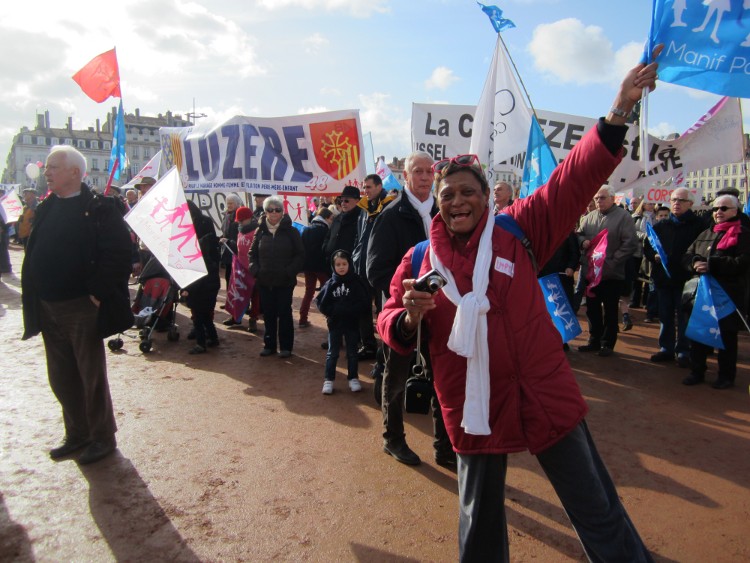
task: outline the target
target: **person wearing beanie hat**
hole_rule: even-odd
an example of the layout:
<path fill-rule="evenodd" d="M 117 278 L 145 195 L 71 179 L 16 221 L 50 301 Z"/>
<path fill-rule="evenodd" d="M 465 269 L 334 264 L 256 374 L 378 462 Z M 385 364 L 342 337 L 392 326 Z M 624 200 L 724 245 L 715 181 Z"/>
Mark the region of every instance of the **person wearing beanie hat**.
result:
<path fill-rule="evenodd" d="M 249 321 L 248 332 L 255 333 L 257 329 L 257 319 L 260 314 L 260 303 L 259 290 L 255 283 L 255 278 L 249 271 L 249 260 L 248 256 L 258 225 L 258 221 L 249 207 L 241 206 L 235 210 L 235 221 L 238 225 L 238 234 L 236 242 L 237 251 L 232 260 L 232 266 L 225 309 L 231 316 L 222 323 L 226 326 L 239 325 L 245 312 L 249 313 Z"/>
<path fill-rule="evenodd" d="M 246 220 L 253 218 L 253 213 L 250 208 L 242 206 L 237 209 L 235 213 L 235 220 L 237 223 L 241 223 Z"/>

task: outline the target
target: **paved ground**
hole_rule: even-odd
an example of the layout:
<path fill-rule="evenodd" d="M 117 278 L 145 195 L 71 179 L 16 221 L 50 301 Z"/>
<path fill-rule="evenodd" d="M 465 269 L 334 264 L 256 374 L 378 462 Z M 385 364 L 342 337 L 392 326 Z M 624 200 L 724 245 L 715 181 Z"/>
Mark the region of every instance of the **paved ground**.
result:
<path fill-rule="evenodd" d="M 117 455 L 84 469 L 71 460 L 53 463 L 46 452 L 62 438 L 59 407 L 48 388 L 41 340 L 21 342 L 20 279 L 4 275 L 0 288 L 0 366 L 0 561 L 454 561 L 457 557 L 457 503 L 455 474 L 432 463 L 429 417 L 409 416 L 408 441 L 425 462 L 416 469 L 402 465 L 381 452 L 380 413 L 372 399 L 369 365 L 360 364 L 364 393 L 350 394 L 341 371 L 334 396 L 322 396 L 324 322 L 318 314 L 312 316 L 313 326 L 298 332 L 292 359 L 258 358 L 262 338 L 243 331 L 221 329 L 222 347 L 203 356 L 188 356 L 185 316 L 178 317 L 184 339 L 171 344 L 159 333 L 152 353 L 144 356 L 132 340 L 120 354 L 109 353 L 110 382 L 119 425 Z M 658 561 L 735 562 L 750 560 L 749 518 L 750 432 L 750 339 L 741 338 L 739 386 L 729 391 L 682 387 L 683 369 L 649 363 L 658 328 L 640 323 L 642 312 L 635 311 L 636 328 L 622 335 L 616 354 L 608 359 L 568 353 L 591 409 L 589 425 L 632 518 Z M 584 561 L 583 553 L 555 496 L 531 455 L 513 455 L 508 477 L 508 513 L 513 561 Z M 20 271 L 21 251 L 13 249 L 15 271 Z"/>

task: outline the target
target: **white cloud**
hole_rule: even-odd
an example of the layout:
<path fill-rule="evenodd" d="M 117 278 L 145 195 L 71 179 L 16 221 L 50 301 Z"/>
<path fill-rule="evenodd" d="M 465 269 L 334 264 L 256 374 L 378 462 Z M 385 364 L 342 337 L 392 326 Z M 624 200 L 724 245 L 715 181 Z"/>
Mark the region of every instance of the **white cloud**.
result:
<path fill-rule="evenodd" d="M 436 89 L 445 90 L 453 83 L 459 79 L 454 75 L 452 70 L 443 66 L 439 66 L 434 69 L 429 79 L 425 81 L 425 87 L 428 89 Z"/>
<path fill-rule="evenodd" d="M 331 42 L 321 34 L 316 32 L 312 35 L 304 39 L 303 42 L 305 44 L 306 52 L 313 54 L 318 53 L 323 47 L 327 46 Z"/>
<path fill-rule="evenodd" d="M 328 107 L 322 106 L 310 106 L 312 107 L 299 108 L 297 112 L 298 115 L 317 113 L 325 112 L 330 111 Z"/>
<path fill-rule="evenodd" d="M 400 157 L 410 153 L 411 125 L 411 115 L 404 116 L 401 107 L 390 104 L 390 95 L 377 92 L 369 95 L 359 94 L 360 109 L 360 120 L 363 133 L 371 132 L 372 136 L 375 154 L 391 155 Z"/>
<path fill-rule="evenodd" d="M 258 5 L 270 11 L 288 8 L 301 8 L 309 10 L 325 10 L 329 11 L 348 10 L 350 14 L 356 17 L 368 17 L 374 13 L 386 13 L 390 11 L 389 4 L 389 0 L 259 0 Z"/>
<path fill-rule="evenodd" d="M 579 19 L 567 18 L 553 23 L 540 25 L 535 28 L 528 50 L 534 58 L 534 64 L 537 69 L 564 83 L 571 82 L 580 85 L 594 83 L 610 83 L 616 76 L 618 80 L 624 75 L 614 63 L 618 58 L 609 39 L 605 35 L 603 29 L 597 26 L 585 26 Z M 633 66 L 633 59 L 629 59 L 628 69 Z"/>

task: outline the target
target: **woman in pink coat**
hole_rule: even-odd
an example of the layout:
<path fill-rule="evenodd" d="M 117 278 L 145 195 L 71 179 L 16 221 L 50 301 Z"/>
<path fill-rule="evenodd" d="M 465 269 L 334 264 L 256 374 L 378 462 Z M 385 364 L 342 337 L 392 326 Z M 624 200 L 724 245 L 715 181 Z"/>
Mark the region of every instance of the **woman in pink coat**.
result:
<path fill-rule="evenodd" d="M 562 349 L 561 339 L 551 321 L 538 285 L 532 259 L 518 238 L 497 225 L 489 211 L 489 187 L 476 156 L 466 155 L 434 164 L 440 214 L 431 222 L 430 247 L 421 265 L 420 275 L 437 268 L 449 282 L 436 294 L 414 290 L 410 250 L 404 258 L 391 283 L 391 295 L 377 323 L 380 334 L 388 345 L 403 355 L 412 351 L 420 321 L 429 343 L 436 391 L 451 441 L 457 453 L 460 509 L 459 550 L 461 561 L 509 561 L 504 501 L 504 484 L 508 453 L 527 450 L 536 455 L 557 493 L 591 561 L 651 561 L 651 557 L 630 520 L 592 440 L 584 420 L 587 408 Z M 635 66 L 625 77 L 611 112 L 580 141 L 543 188 L 503 210 L 514 218 L 529 240 L 536 262 L 543 265 L 559 246 L 592 197 L 610 175 L 621 159 L 625 120 L 645 87 L 654 87 L 657 64 Z"/>

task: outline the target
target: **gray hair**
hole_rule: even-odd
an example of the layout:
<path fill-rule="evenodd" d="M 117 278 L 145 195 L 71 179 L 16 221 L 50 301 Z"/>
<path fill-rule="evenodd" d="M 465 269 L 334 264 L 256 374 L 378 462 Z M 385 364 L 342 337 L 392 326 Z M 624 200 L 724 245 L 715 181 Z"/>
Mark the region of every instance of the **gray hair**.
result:
<path fill-rule="evenodd" d="M 614 187 L 606 184 L 601 186 L 597 193 L 601 191 L 606 191 L 609 196 L 614 197 L 616 194 Z"/>
<path fill-rule="evenodd" d="M 54 153 L 60 153 L 64 156 L 66 165 L 78 169 L 80 173 L 80 180 L 82 180 L 86 173 L 87 169 L 87 164 L 85 156 L 75 148 L 69 145 L 56 145 L 50 149 L 50 155 Z"/>
<path fill-rule="evenodd" d="M 723 199 L 727 199 L 733 204 L 731 205 L 739 210 L 740 212 L 742 208 L 738 198 L 732 195 L 726 194 L 722 194 L 713 201 L 713 205 L 717 205 L 718 201 Z"/>
<path fill-rule="evenodd" d="M 226 201 L 235 203 L 238 207 L 243 205 L 243 201 L 242 200 L 237 194 L 231 193 L 226 197 Z"/>
<path fill-rule="evenodd" d="M 283 211 L 284 207 L 284 203 L 282 198 L 276 195 L 268 197 L 263 201 L 263 210 L 266 211 L 270 206 L 280 207 Z"/>
<path fill-rule="evenodd" d="M 682 187 L 679 187 L 674 190 L 673 190 L 672 194 L 679 190 L 684 190 L 686 194 L 685 200 L 686 198 L 694 204 L 695 202 L 695 198 L 694 194 L 690 192 L 691 191 L 686 188 Z"/>
<path fill-rule="evenodd" d="M 427 159 L 432 163 L 434 161 L 431 155 L 423 151 L 417 151 L 410 154 L 405 160 L 404 170 L 407 172 L 411 172 L 412 165 L 414 160 L 421 159 Z"/>

